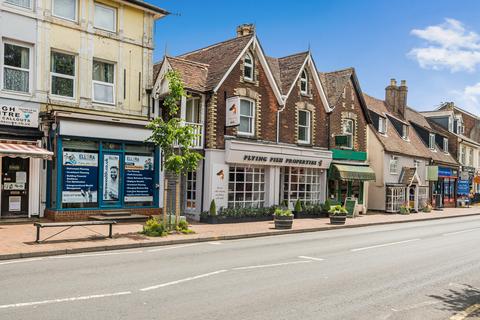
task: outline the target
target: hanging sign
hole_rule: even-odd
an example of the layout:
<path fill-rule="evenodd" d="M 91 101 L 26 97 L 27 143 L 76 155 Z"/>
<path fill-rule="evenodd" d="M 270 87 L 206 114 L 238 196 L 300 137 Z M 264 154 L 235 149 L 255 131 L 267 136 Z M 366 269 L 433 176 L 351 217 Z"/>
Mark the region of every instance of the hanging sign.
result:
<path fill-rule="evenodd" d="M 0 125 L 16 126 L 25 127 L 38 127 L 38 109 L 30 107 L 17 106 L 5 105 L 1 104 L 0 107 Z"/>
<path fill-rule="evenodd" d="M 98 178 L 98 153 L 76 152 L 63 152 L 63 180 L 62 203 L 93 203 L 97 202 Z"/>
<path fill-rule="evenodd" d="M 125 202 L 152 202 L 154 194 L 154 158 L 150 156 L 125 155 L 125 177 L 124 182 L 125 186 L 124 190 L 125 194 L 124 199 Z"/>
<path fill-rule="evenodd" d="M 226 126 L 229 127 L 234 126 L 238 126 L 240 123 L 240 98 L 238 97 L 232 97 L 226 100 Z"/>

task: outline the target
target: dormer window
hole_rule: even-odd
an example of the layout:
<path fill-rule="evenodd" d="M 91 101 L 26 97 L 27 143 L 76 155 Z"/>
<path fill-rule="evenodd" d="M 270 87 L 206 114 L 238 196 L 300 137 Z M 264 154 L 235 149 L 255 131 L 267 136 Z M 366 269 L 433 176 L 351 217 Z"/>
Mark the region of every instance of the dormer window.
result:
<path fill-rule="evenodd" d="M 386 118 L 382 117 L 379 117 L 378 122 L 378 129 L 379 133 L 384 134 L 386 133 Z"/>
<path fill-rule="evenodd" d="M 446 154 L 447 153 L 449 152 L 448 143 L 448 138 L 443 138 L 443 150 Z"/>
<path fill-rule="evenodd" d="M 308 75 L 306 71 L 307 70 L 303 70 L 301 74 L 300 81 L 300 87 L 301 93 L 307 95 L 308 93 Z"/>
<path fill-rule="evenodd" d="M 408 126 L 404 124 L 403 126 L 402 124 L 402 137 L 404 140 L 408 140 Z"/>
<path fill-rule="evenodd" d="M 435 135 L 434 133 L 430 133 L 429 136 L 429 147 L 431 150 L 435 150 Z"/>
<path fill-rule="evenodd" d="M 244 79 L 251 81 L 253 81 L 254 77 L 254 65 L 252 57 L 248 52 L 245 56 L 244 61 Z"/>

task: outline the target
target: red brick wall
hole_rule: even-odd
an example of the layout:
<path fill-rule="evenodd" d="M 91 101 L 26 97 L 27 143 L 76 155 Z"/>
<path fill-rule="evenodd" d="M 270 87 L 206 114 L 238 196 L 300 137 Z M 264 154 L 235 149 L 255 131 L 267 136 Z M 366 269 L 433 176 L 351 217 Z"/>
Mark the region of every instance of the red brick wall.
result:
<path fill-rule="evenodd" d="M 162 213 L 162 209 L 158 208 L 133 208 L 129 209 L 105 210 L 97 210 L 99 209 L 91 210 L 70 210 L 58 211 L 47 209 L 45 211 L 45 218 L 54 221 L 81 221 L 88 220 L 89 216 L 99 215 L 105 212 L 111 211 L 118 212 L 122 211 L 127 211 L 133 214 L 137 214 L 149 216 L 154 215 L 159 215 Z"/>

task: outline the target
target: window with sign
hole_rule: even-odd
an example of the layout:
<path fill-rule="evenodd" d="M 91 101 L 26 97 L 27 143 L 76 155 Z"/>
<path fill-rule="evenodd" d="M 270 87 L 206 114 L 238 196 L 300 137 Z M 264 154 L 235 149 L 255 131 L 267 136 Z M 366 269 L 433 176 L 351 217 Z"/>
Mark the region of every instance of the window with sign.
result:
<path fill-rule="evenodd" d="M 3 89 L 23 93 L 30 93 L 31 73 L 31 48 L 20 44 L 6 42 L 4 43 L 3 58 Z"/>
<path fill-rule="evenodd" d="M 250 100 L 244 99 L 240 99 L 240 124 L 238 128 L 238 133 L 242 135 L 253 136 L 254 134 L 255 106 L 254 102 Z"/>
<path fill-rule="evenodd" d="M 70 98 L 74 98 L 75 94 L 75 56 L 68 54 L 56 52 L 51 52 L 51 94 L 64 97 Z"/>
<path fill-rule="evenodd" d="M 95 102 L 107 104 L 114 104 L 115 100 L 114 95 L 115 95 L 114 72 L 114 64 L 95 60 L 93 62 L 93 101 Z"/>

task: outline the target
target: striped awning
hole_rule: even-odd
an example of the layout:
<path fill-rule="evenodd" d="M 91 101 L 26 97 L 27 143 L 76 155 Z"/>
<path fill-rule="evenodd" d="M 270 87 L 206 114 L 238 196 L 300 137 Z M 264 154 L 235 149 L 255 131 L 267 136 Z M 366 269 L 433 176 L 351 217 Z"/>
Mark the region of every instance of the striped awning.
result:
<path fill-rule="evenodd" d="M 6 143 L 0 142 L 0 157 L 10 157 L 33 158 L 40 158 L 42 159 L 51 160 L 52 156 L 53 156 L 53 152 L 47 150 L 39 147 L 35 145 L 26 143 Z"/>
<path fill-rule="evenodd" d="M 374 180 L 376 179 L 374 171 L 368 166 L 342 165 L 344 164 L 332 164 L 331 172 L 330 177 L 336 179 L 346 181 L 350 181 L 359 180 L 363 181 Z"/>

